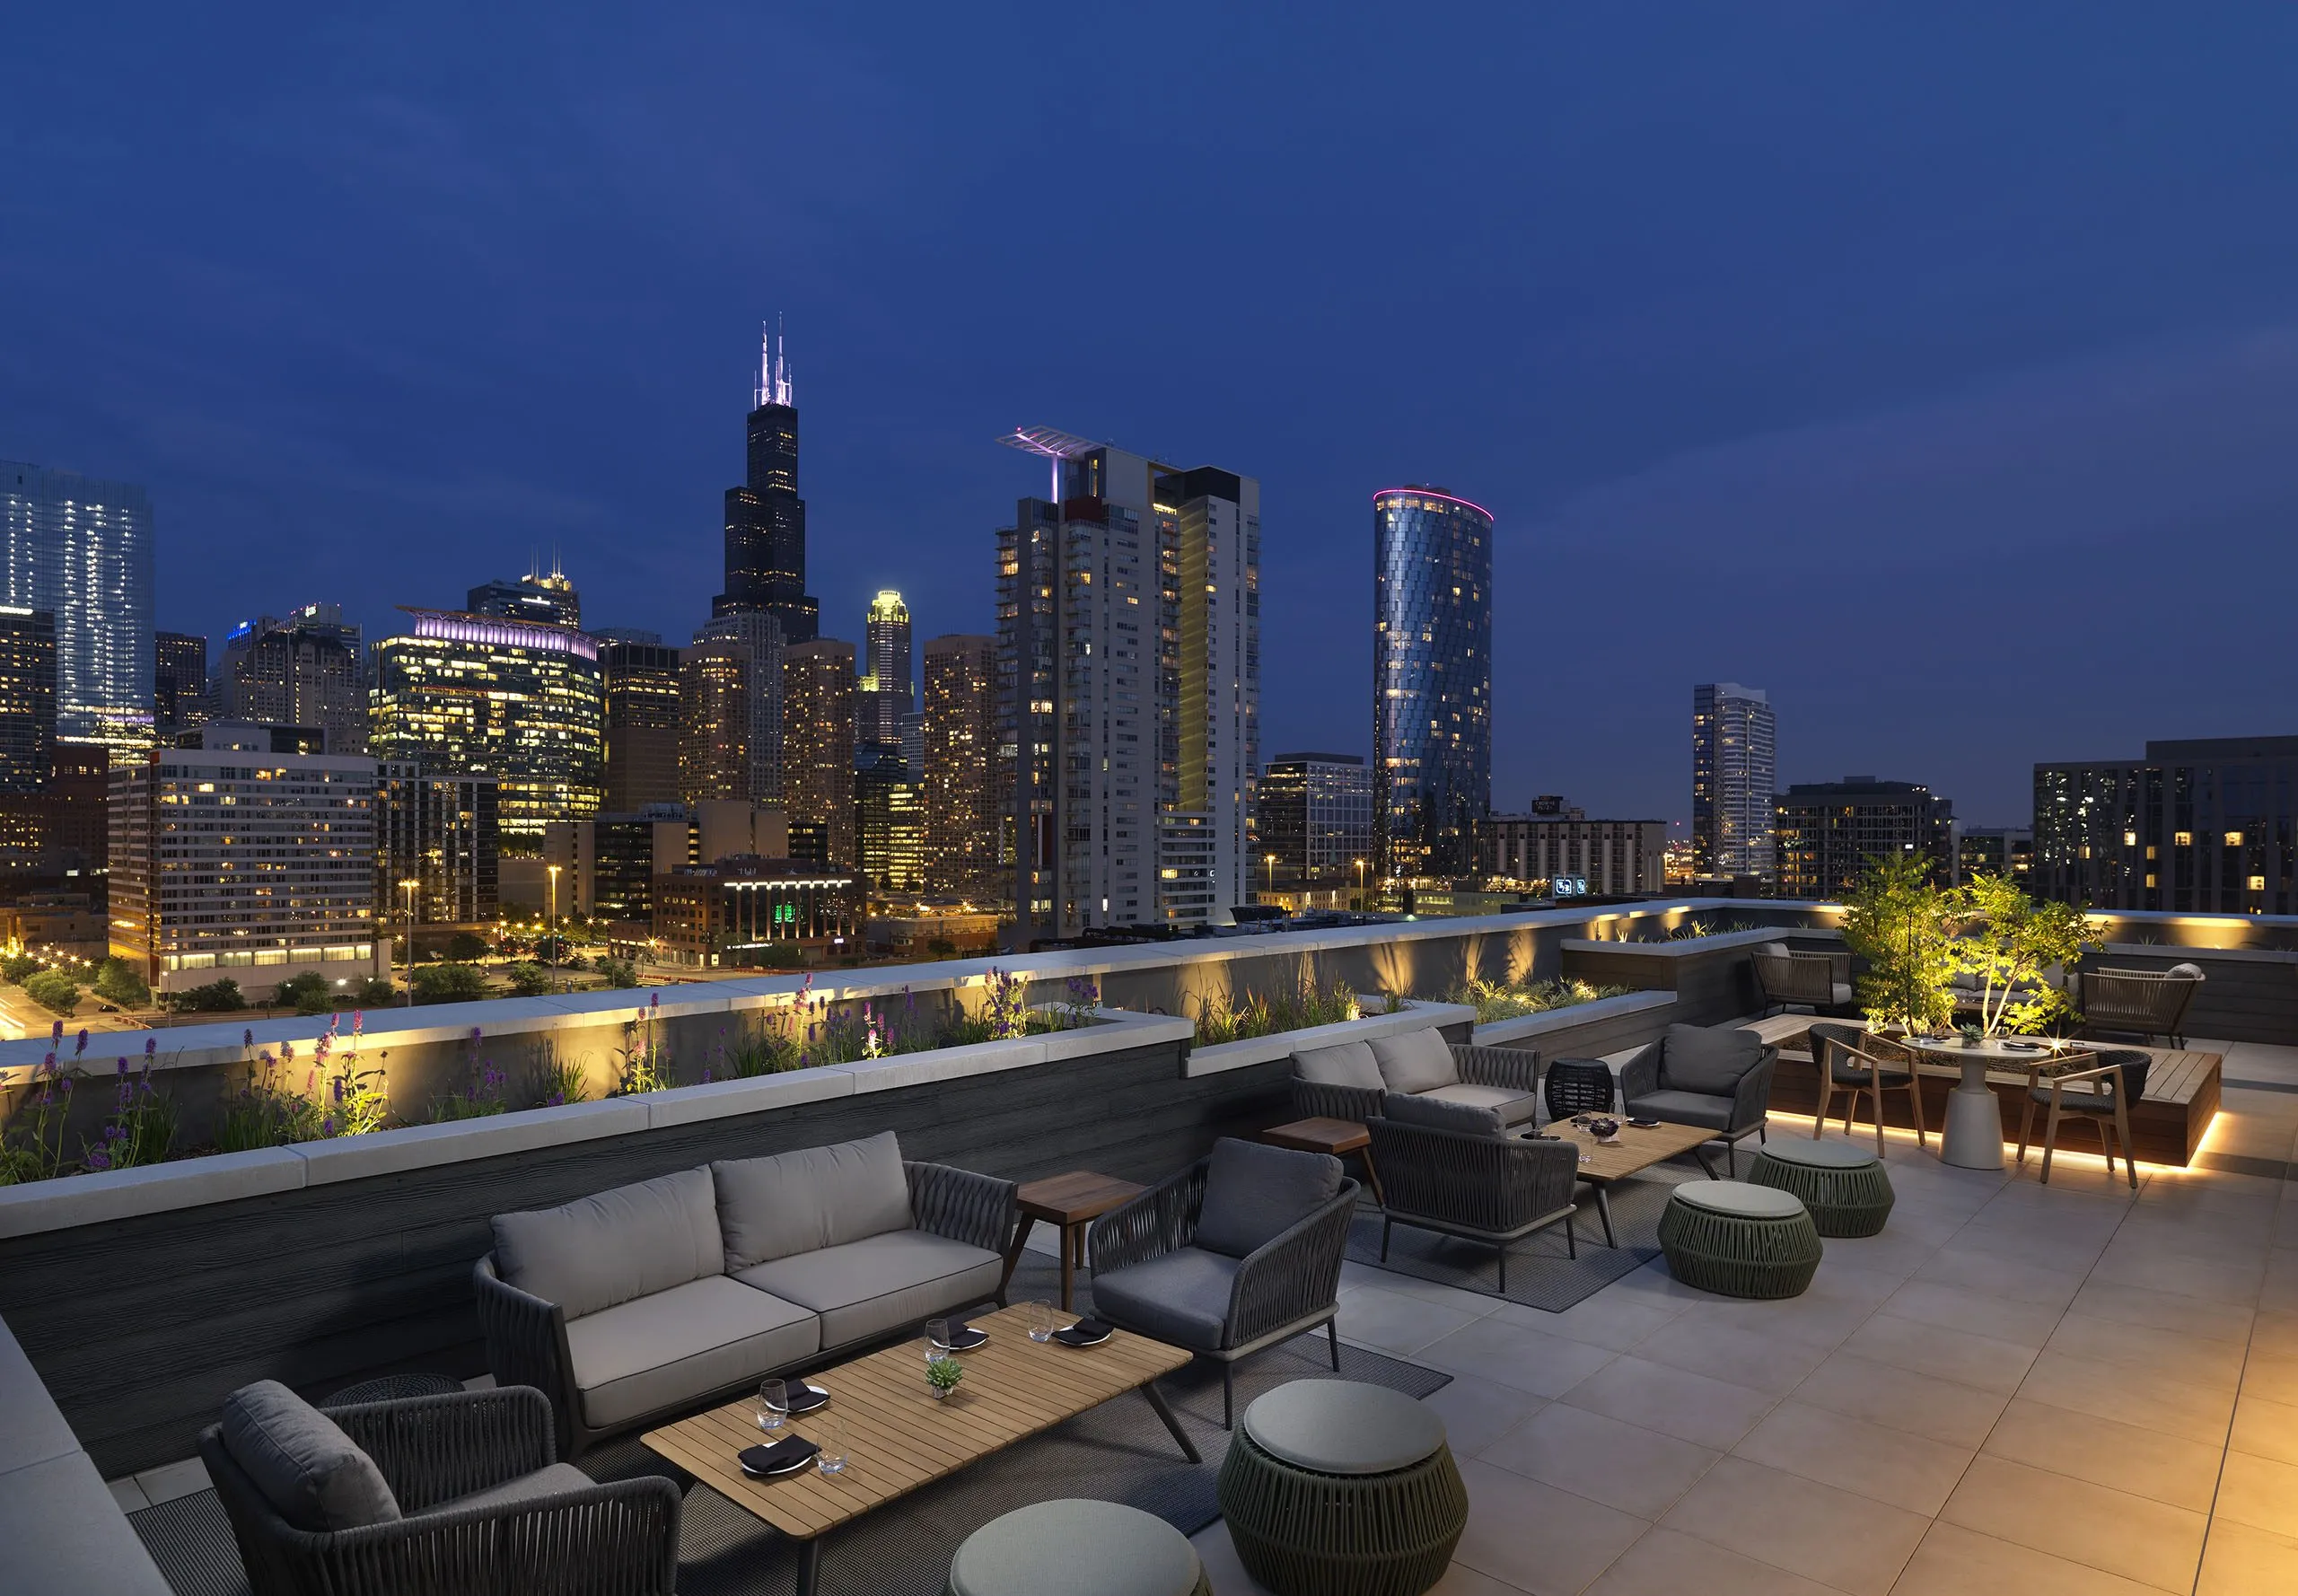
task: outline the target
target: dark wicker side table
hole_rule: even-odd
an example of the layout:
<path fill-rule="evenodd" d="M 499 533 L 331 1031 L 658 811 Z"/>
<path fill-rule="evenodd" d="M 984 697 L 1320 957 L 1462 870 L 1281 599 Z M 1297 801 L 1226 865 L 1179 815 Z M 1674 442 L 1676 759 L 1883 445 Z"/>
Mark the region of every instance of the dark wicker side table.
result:
<path fill-rule="evenodd" d="M 463 1381 L 440 1373 L 410 1372 L 380 1377 L 347 1387 L 327 1397 L 319 1406 L 325 1407 L 346 1407 L 375 1402 L 453 1394 L 464 1390 Z"/>
<path fill-rule="evenodd" d="M 1749 1182 L 1790 1192 L 1804 1204 L 1820 1237 L 1856 1238 L 1876 1235 L 1884 1228 L 1896 1197 L 1884 1163 L 1871 1152 L 1848 1142 L 1783 1137 L 1783 1143 L 1760 1148 L 1748 1175 Z"/>
<path fill-rule="evenodd" d="M 1311 1379 L 1292 1382 L 1257 1399 L 1241 1417 L 1217 1479 L 1216 1496 L 1241 1563 L 1253 1579 L 1278 1596 L 1419 1596 L 1443 1578 L 1468 1520 L 1468 1497 L 1436 1413 L 1398 1391 L 1353 1381 Z"/>
<path fill-rule="evenodd" d="M 1807 1289 L 1822 1255 L 1821 1241 L 1809 1212 L 1798 1197 L 1773 1188 L 1738 1181 L 1694 1181 L 1675 1187 L 1656 1229 L 1662 1250 L 1674 1277 L 1697 1289 L 1739 1298 L 1776 1299 L 1795 1297 Z"/>

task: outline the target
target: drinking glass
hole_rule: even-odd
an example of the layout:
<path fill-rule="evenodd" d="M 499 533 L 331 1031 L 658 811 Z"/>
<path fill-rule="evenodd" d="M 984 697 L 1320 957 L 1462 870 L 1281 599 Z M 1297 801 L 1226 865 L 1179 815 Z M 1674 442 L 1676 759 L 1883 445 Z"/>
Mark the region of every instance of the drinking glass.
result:
<path fill-rule="evenodd" d="M 1026 1307 L 1027 1333 L 1033 1342 L 1048 1343 L 1053 1335 L 1055 1327 L 1051 1302 L 1044 1298 L 1030 1301 Z"/>
<path fill-rule="evenodd" d="M 929 1360 L 949 1355 L 951 1348 L 950 1333 L 947 1320 L 936 1318 L 928 1320 L 925 1326 L 925 1356 Z"/>
<path fill-rule="evenodd" d="M 757 1422 L 759 1428 L 770 1433 L 778 1432 L 783 1428 L 789 1408 L 789 1397 L 785 1381 L 778 1378 L 768 1378 L 761 1381 L 757 1398 Z"/>
<path fill-rule="evenodd" d="M 847 1465 L 848 1456 L 845 1429 L 842 1419 L 834 1414 L 827 1414 L 811 1423 L 811 1435 L 819 1449 L 816 1462 L 819 1472 L 825 1476 L 843 1473 Z"/>

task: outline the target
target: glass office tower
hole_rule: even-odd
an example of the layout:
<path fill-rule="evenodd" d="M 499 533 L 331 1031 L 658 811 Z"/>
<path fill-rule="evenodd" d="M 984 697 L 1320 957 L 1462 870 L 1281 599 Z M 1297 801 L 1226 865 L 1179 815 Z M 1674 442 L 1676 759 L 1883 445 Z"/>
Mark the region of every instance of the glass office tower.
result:
<path fill-rule="evenodd" d="M 713 601 L 713 615 L 757 610 L 774 615 L 785 644 L 805 643 L 819 636 L 819 603 L 806 592 L 806 505 L 798 493 L 798 417 L 790 371 L 776 338 L 773 348 L 762 348 L 759 377 L 749 421 L 746 484 L 726 490 L 724 519 L 724 591 Z"/>
<path fill-rule="evenodd" d="M 51 613 L 55 617 L 57 735 L 65 739 L 106 742 L 118 751 L 148 746 L 153 727 L 154 645 L 152 513 L 145 489 L 138 485 L 108 482 L 25 463 L 0 461 L 0 602 Z"/>
<path fill-rule="evenodd" d="M 1769 879 L 1776 875 L 1776 717 L 1765 690 L 1724 682 L 1695 685 L 1693 702 L 1693 803 L 1692 837 L 1695 867 L 1699 874 L 1750 875 Z"/>
<path fill-rule="evenodd" d="M 1473 826 L 1491 811 L 1491 564 L 1493 517 L 1479 506 L 1438 489 L 1412 485 L 1375 494 L 1373 519 L 1375 655 L 1374 665 L 1375 848 L 1386 874 L 1394 877 L 1462 875 L 1473 870 Z"/>

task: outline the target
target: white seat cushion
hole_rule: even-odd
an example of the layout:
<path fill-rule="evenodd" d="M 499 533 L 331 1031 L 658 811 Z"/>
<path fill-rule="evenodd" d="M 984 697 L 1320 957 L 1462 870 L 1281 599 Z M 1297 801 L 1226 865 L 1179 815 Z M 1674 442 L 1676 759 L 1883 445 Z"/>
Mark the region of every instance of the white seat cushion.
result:
<path fill-rule="evenodd" d="M 822 1346 L 820 1322 L 812 1311 L 719 1275 L 642 1297 L 566 1322 L 569 1353 L 587 1424 L 604 1428 L 661 1409 L 690 1403 L 813 1354 Z"/>
<path fill-rule="evenodd" d="M 920 1230 L 903 1230 L 776 1259 L 741 1272 L 734 1279 L 820 1314 L 822 1346 L 833 1349 L 995 1297 L 1004 1275 L 1004 1262 L 999 1254 Z"/>
<path fill-rule="evenodd" d="M 1457 1082 L 1417 1095 L 1424 1099 L 1488 1109 L 1497 1114 L 1504 1125 L 1512 1126 L 1531 1122 L 1538 1112 L 1537 1096 L 1518 1094 L 1504 1089 Z"/>

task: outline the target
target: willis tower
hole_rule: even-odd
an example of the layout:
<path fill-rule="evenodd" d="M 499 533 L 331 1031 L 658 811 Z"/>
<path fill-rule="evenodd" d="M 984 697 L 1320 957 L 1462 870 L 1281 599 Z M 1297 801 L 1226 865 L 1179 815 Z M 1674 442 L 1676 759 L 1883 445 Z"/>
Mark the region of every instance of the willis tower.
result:
<path fill-rule="evenodd" d="M 798 495 L 798 414 L 794 403 L 791 373 L 777 337 L 770 342 L 762 337 L 760 370 L 754 407 L 748 418 L 748 482 L 725 492 L 724 592 L 713 599 L 713 617 L 763 612 L 777 618 L 785 644 L 814 641 L 819 631 L 819 605 L 805 591 L 805 502 Z"/>

